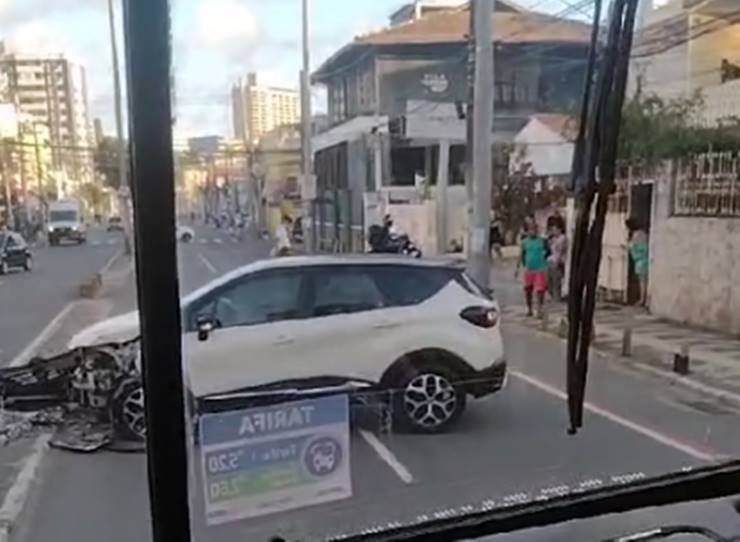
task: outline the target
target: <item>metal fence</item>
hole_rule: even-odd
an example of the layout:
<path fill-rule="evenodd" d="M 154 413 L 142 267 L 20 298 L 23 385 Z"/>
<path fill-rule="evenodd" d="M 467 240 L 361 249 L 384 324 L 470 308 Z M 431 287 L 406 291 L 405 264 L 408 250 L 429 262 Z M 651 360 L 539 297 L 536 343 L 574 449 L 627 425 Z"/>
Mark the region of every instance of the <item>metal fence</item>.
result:
<path fill-rule="evenodd" d="M 740 152 L 716 152 L 702 154 L 679 164 L 676 171 L 673 198 L 673 216 L 727 217 L 740 217 Z"/>

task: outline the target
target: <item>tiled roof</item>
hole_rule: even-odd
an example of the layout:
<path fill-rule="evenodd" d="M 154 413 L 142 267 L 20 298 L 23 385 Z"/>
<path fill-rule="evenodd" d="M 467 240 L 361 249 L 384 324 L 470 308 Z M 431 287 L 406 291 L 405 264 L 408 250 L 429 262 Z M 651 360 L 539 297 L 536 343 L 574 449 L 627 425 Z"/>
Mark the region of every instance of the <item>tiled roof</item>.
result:
<path fill-rule="evenodd" d="M 590 24 L 534 12 L 498 12 L 492 15 L 493 21 L 494 42 L 506 44 L 533 43 L 556 43 L 560 42 L 588 44 L 590 40 Z M 469 11 L 466 7 L 460 9 L 430 14 L 405 24 L 388 28 L 356 38 L 354 44 L 383 45 L 447 43 L 464 42 L 469 31 Z"/>
<path fill-rule="evenodd" d="M 318 80 L 334 69 L 340 67 L 348 57 L 359 51 L 374 47 L 405 45 L 460 44 L 466 42 L 469 29 L 469 11 L 466 5 L 461 8 L 429 14 L 409 22 L 358 37 L 338 50 L 324 62 L 314 74 Z M 518 12 L 500 11 L 492 14 L 493 22 L 494 42 L 502 44 L 576 44 L 587 46 L 590 42 L 591 26 L 585 23 L 529 11 Z"/>

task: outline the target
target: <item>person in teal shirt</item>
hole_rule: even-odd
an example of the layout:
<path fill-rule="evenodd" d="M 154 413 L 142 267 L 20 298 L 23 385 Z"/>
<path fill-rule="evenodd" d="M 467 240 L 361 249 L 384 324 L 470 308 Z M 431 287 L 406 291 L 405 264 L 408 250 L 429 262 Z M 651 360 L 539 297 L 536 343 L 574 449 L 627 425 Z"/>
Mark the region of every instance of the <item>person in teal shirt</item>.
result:
<path fill-rule="evenodd" d="M 627 226 L 630 232 L 628 248 L 631 259 L 633 263 L 633 268 L 639 283 L 640 296 L 639 305 L 643 307 L 647 307 L 647 289 L 649 269 L 649 238 L 647 232 L 642 228 L 633 220 L 627 220 Z"/>
<path fill-rule="evenodd" d="M 529 316 L 533 316 L 533 298 L 536 293 L 537 299 L 537 313 L 541 318 L 545 295 L 548 288 L 548 259 L 550 252 L 548 241 L 539 235 L 536 222 L 528 221 L 525 235 L 521 242 L 521 259 L 517 269 L 517 275 L 520 266 L 524 266 L 524 292 Z"/>

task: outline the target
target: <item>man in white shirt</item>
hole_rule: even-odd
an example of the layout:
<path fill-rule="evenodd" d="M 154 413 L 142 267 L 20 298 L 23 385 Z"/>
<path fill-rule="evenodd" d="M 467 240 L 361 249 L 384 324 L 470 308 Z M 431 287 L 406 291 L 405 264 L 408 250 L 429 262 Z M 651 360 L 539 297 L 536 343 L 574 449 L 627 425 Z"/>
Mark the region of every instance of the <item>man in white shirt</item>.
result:
<path fill-rule="evenodd" d="M 286 215 L 281 218 L 281 222 L 276 231 L 276 245 L 273 252 L 275 256 L 285 256 L 290 255 L 292 251 L 291 234 L 291 229 L 292 221 L 290 217 Z"/>

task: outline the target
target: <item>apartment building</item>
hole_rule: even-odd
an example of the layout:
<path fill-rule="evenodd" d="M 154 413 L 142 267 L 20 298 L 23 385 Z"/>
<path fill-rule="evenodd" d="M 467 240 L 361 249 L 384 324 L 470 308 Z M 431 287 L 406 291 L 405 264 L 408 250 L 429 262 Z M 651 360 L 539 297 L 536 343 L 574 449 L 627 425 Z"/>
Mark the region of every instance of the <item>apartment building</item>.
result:
<path fill-rule="evenodd" d="M 280 126 L 291 125 L 300 122 L 300 115 L 299 94 L 296 90 L 262 85 L 258 84 L 256 73 L 250 73 L 245 77 L 241 78 L 232 86 L 232 106 L 234 130 L 235 137 L 251 145 L 256 145 L 262 136 Z"/>
<path fill-rule="evenodd" d="M 72 63 L 62 55 L 41 57 L 8 53 L 0 57 L 0 75 L 4 83 L 4 99 L 15 104 L 19 112 L 29 117 L 33 123 L 48 126 L 52 155 L 53 169 L 61 175 L 69 179 L 65 192 L 73 193 L 77 184 L 91 181 L 93 176 L 92 151 L 94 136 L 89 115 L 85 67 Z"/>

